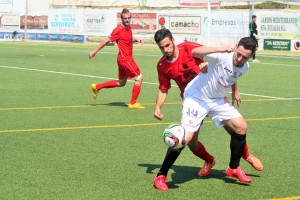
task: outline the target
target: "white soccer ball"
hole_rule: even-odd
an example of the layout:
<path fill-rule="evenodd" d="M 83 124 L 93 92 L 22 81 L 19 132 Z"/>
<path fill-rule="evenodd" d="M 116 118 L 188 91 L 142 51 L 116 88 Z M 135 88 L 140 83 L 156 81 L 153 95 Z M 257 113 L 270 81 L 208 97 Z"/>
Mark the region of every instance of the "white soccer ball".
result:
<path fill-rule="evenodd" d="M 163 135 L 163 140 L 165 144 L 169 147 L 176 149 L 177 149 L 181 148 L 185 146 L 187 142 L 187 134 L 184 128 L 180 125 L 176 124 L 171 124 L 173 125 L 170 125 L 164 130 Z"/>

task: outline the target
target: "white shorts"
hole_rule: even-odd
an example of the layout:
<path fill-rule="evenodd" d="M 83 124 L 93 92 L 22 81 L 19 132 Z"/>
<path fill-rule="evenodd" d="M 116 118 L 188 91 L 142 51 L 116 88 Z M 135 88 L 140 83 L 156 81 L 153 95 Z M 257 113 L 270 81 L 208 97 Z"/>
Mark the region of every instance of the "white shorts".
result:
<path fill-rule="evenodd" d="M 242 117 L 238 110 L 232 106 L 232 103 L 228 101 L 226 97 L 224 98 L 217 99 L 213 102 L 207 103 L 208 102 L 197 100 L 198 99 L 188 98 L 184 99 L 182 112 L 181 123 L 184 128 L 189 132 L 196 132 L 199 128 L 203 120 L 206 116 L 209 116 L 213 121 L 218 128 L 222 127 L 225 125 L 221 122 L 224 120 L 232 119 L 233 118 Z"/>

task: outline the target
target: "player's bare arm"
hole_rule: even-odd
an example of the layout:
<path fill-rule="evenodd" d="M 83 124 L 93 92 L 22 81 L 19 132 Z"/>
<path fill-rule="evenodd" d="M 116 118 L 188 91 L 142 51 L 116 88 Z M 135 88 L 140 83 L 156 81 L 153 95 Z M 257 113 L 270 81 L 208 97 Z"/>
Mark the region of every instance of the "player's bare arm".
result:
<path fill-rule="evenodd" d="M 206 74 L 208 71 L 208 66 L 207 68 L 208 63 L 207 62 L 203 62 L 201 63 L 200 63 L 199 67 L 201 71 L 201 73 Z"/>
<path fill-rule="evenodd" d="M 143 42 L 143 40 L 139 38 L 132 37 L 132 42 L 137 42 L 142 44 Z"/>
<path fill-rule="evenodd" d="M 232 92 L 232 105 L 236 104 L 234 103 L 236 102 L 238 107 L 239 107 L 241 103 L 241 99 L 240 95 L 238 91 L 237 82 L 235 83 L 231 86 Z"/>
<path fill-rule="evenodd" d="M 169 90 L 159 90 L 158 93 L 155 107 L 154 116 L 156 118 L 160 120 L 162 120 L 164 116 L 161 112 L 161 109 L 167 97 L 168 91 Z"/>
<path fill-rule="evenodd" d="M 225 53 L 225 52 L 229 53 L 235 50 L 236 46 L 237 45 L 232 44 L 221 47 L 211 47 L 203 46 L 195 48 L 192 50 L 192 54 L 193 56 L 198 58 L 203 59 L 203 56 L 206 55 L 213 53 Z"/>
<path fill-rule="evenodd" d="M 104 39 L 93 51 L 91 51 L 88 55 L 88 56 L 90 59 L 94 57 L 97 53 L 99 51 L 108 43 L 110 42 L 109 38 Z"/>

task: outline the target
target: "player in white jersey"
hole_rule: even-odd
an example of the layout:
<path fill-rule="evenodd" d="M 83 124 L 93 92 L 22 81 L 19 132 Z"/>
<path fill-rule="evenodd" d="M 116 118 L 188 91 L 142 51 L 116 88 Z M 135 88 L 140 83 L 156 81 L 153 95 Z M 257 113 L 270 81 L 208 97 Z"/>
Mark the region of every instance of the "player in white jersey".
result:
<path fill-rule="evenodd" d="M 193 143 L 198 141 L 197 134 L 200 128 L 201 123 L 206 116 L 209 116 L 213 121 L 217 127 L 223 127 L 231 133 L 231 142 L 230 140 L 231 156 L 229 166 L 226 171 L 227 176 L 235 177 L 242 182 L 250 182 L 253 180 L 246 175 L 239 165 L 243 152 L 246 140 L 247 123 L 237 109 L 227 100 L 226 95 L 237 80 L 242 75 L 249 69 L 248 59 L 252 57 L 256 49 L 256 44 L 254 40 L 249 37 L 247 37 L 240 40 L 235 51 L 231 53 L 217 53 L 205 55 L 201 52 L 201 48 L 195 49 L 193 55 L 207 61 L 208 63 L 208 72 L 205 74 L 201 73 L 189 83 L 185 89 L 181 123 L 188 133 L 188 143 Z"/>

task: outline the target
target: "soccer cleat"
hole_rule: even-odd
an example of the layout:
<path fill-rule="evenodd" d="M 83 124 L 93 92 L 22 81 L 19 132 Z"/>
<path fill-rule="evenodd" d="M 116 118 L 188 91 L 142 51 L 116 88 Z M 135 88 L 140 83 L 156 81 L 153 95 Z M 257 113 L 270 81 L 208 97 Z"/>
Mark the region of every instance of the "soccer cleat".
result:
<path fill-rule="evenodd" d="M 154 184 L 156 188 L 156 189 L 164 191 L 167 191 L 168 189 L 168 185 L 167 187 L 166 180 L 167 180 L 166 176 L 162 175 L 158 175 L 160 176 L 156 176 L 154 179 Z"/>
<path fill-rule="evenodd" d="M 226 171 L 226 175 L 232 177 L 236 178 L 241 182 L 245 183 L 249 183 L 252 182 L 252 179 L 246 175 L 242 168 L 239 165 L 239 167 L 235 169 L 231 169 L 229 166 Z"/>
<path fill-rule="evenodd" d="M 96 84 L 92 84 L 91 87 L 93 93 L 92 96 L 95 100 L 97 96 L 97 95 L 99 92 L 100 91 L 96 89 Z"/>
<path fill-rule="evenodd" d="M 145 107 L 141 105 L 142 104 L 135 102 L 137 103 L 131 104 L 129 102 L 128 107 L 128 108 L 133 109 L 144 109 Z"/>
<path fill-rule="evenodd" d="M 203 165 L 203 166 L 198 173 L 198 176 L 208 176 L 210 173 L 211 169 L 215 164 L 216 163 L 214 159 L 213 162 L 214 163 L 209 163 L 205 162 Z"/>
<path fill-rule="evenodd" d="M 251 154 L 249 154 L 249 155 L 245 160 L 252 165 L 253 168 L 259 171 L 263 170 L 264 167 L 262 163 L 258 158 Z"/>

